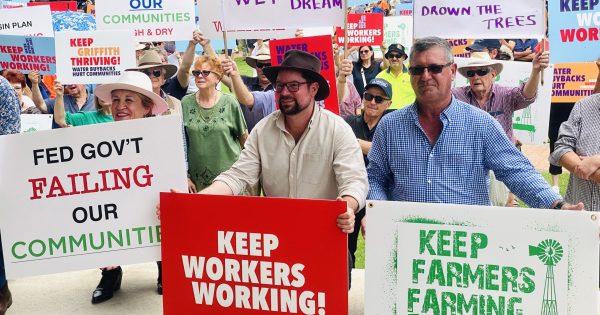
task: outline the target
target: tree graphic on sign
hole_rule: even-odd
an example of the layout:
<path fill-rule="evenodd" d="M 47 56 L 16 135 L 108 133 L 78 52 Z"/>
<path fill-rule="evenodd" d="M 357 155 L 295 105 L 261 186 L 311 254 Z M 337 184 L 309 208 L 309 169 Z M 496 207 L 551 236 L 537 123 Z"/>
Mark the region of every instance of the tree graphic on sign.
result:
<path fill-rule="evenodd" d="M 553 267 L 560 261 L 563 255 L 563 247 L 557 240 L 548 239 L 541 242 L 536 246 L 529 246 L 529 256 L 537 256 L 547 267 L 544 287 L 543 300 L 541 312 L 542 315 L 558 315 L 558 310 L 556 296 L 556 292 Z"/>

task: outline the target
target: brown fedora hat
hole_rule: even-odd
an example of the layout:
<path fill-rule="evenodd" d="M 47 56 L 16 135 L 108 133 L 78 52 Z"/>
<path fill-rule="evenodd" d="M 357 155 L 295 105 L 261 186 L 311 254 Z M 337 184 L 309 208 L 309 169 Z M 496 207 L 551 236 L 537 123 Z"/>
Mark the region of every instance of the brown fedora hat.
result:
<path fill-rule="evenodd" d="M 166 74 L 165 75 L 165 79 L 169 79 L 177 72 L 177 68 L 175 65 L 162 63 L 162 60 L 158 52 L 151 50 L 147 50 L 139 59 L 138 67 L 134 68 L 126 69 L 126 71 L 139 71 L 150 68 L 161 68 L 165 69 Z"/>
<path fill-rule="evenodd" d="M 310 53 L 298 50 L 290 50 L 285 53 L 283 62 L 278 66 L 265 67 L 263 70 L 264 75 L 274 84 L 275 84 L 279 71 L 288 69 L 298 71 L 310 78 L 310 80 L 319 83 L 319 90 L 315 96 L 315 100 L 319 101 L 328 97 L 330 92 L 329 85 L 325 79 L 320 73 L 321 67 L 321 63 L 319 59 Z"/>

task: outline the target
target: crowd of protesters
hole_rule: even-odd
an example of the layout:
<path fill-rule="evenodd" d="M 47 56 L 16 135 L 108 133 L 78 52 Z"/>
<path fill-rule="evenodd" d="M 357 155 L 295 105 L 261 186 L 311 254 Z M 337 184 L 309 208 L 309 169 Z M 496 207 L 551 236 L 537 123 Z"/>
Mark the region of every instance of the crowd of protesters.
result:
<path fill-rule="evenodd" d="M 256 76 L 242 76 L 231 58 L 219 57 L 201 31 L 194 31 L 185 52 L 179 54 L 169 42 L 141 43 L 137 48 L 138 66 L 127 71 L 114 83 L 93 86 L 76 84 L 63 85 L 59 78 L 5 69 L 0 78 L 0 134 L 19 133 L 21 114 L 50 113 L 54 118 L 55 128 L 68 127 L 165 115 L 178 115 L 182 117 L 187 159 L 170 163 L 187 163 L 188 192 L 235 195 L 244 194 L 297 198 L 337 199 L 347 201 L 348 209 L 335 220 L 341 231 L 349 234 L 348 266 L 353 267 L 359 231 L 366 232 L 365 201 L 371 199 L 440 203 L 513 206 L 508 189 L 529 206 L 540 208 L 600 211 L 600 179 L 600 95 L 595 94 L 577 103 L 557 134 L 550 162 L 557 167 L 562 165 L 571 171 L 570 185 L 564 198 L 546 182 L 517 147 L 518 141 L 512 133 L 512 112 L 529 106 L 536 100 L 541 71 L 548 66 L 548 53 L 533 40 L 478 40 L 467 48 L 472 54 L 466 65 L 458 68 L 447 40 L 431 37 L 417 40 L 410 51 L 397 42 L 383 47 L 383 60 L 376 60 L 372 46 L 359 46 L 355 62 L 336 51 L 340 117 L 314 104 L 330 95 L 328 83 L 319 72 L 322 65 L 316 57 L 301 51 L 289 50 L 279 66 L 272 65 L 267 43 L 257 44 L 256 53 L 245 60 L 256 72 Z M 504 87 L 493 82 L 504 69 L 497 59 L 528 60 L 533 65 L 529 79 L 518 87 Z M 105 302 L 121 287 L 122 269 L 117 266 L 102 268 L 102 278 L 92 294 L 92 303 Z M 5 312 L 12 302 L 6 279 L 0 277 L 0 313 Z M 494 200 L 489 178 L 508 187 L 498 201 Z M 457 73 L 468 79 L 469 85 L 462 88 L 451 88 Z M 158 261 L 157 293 L 162 294 L 161 265 Z M 391 9 L 386 0 L 368 8 Z M 201 45 L 205 55 L 195 56 L 196 45 Z M 231 93 L 220 91 L 221 83 L 231 88 Z"/>

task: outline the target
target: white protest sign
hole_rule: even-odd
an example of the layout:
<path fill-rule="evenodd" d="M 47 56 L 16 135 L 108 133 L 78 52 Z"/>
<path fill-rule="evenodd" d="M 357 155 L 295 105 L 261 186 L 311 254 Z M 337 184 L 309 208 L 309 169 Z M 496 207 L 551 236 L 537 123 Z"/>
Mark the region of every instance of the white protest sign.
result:
<path fill-rule="evenodd" d="M 163 41 L 190 40 L 192 37 L 192 33 L 195 28 L 195 9 L 193 1 L 170 0 L 129 0 L 125 1 L 115 0 L 105 0 L 95 3 L 97 28 L 99 30 L 131 30 L 131 34 L 135 35 L 135 41 Z"/>
<path fill-rule="evenodd" d="M 343 26 L 344 20 L 344 11 L 343 0 L 313 0 L 309 1 L 299 0 L 284 1 L 242 0 L 223 0 L 223 27 L 225 30 L 248 29 L 299 28 L 329 26 Z"/>
<path fill-rule="evenodd" d="M 372 201 L 368 208 L 369 236 L 366 240 L 365 314 L 514 314 L 563 314 L 567 315 L 596 314 L 598 294 L 598 218 L 594 213 L 582 211 L 566 211 L 478 206 Z"/>
<path fill-rule="evenodd" d="M 185 191 L 187 181 L 180 116 L 174 115 L 51 130 L 0 137 L 0 151 L 12 152 L 0 158 L 0 217 L 6 274 L 11 278 L 100 267 L 110 265 L 130 264 L 160 260 L 160 225 L 155 213 L 155 207 L 159 200 L 159 192 L 175 187 Z"/>
<path fill-rule="evenodd" d="M 214 39 L 223 39 L 223 28 L 221 19 L 222 13 L 222 0 L 197 0 L 197 12 L 199 19 L 199 29 L 203 32 L 206 37 Z M 254 39 L 258 38 L 267 39 L 289 38 L 294 36 L 295 29 L 286 29 L 282 28 L 274 29 L 257 29 L 239 28 L 241 29 L 229 30 L 227 32 L 227 39 Z"/>
<path fill-rule="evenodd" d="M 407 54 L 408 53 L 413 42 L 413 21 L 412 17 L 408 16 L 390 16 L 384 18 L 384 42 L 387 48 L 391 44 L 398 43 L 402 44 L 406 49 Z"/>
<path fill-rule="evenodd" d="M 50 6 L 46 5 L 38 6 L 18 8 L 14 8 L 0 11 L 0 34 L 9 35 L 40 36 L 47 37 L 53 37 L 54 35 L 50 9 Z"/>
<path fill-rule="evenodd" d="M 553 65 L 543 72 L 545 85 L 538 85 L 537 97 L 534 103 L 522 110 L 517 111 L 512 115 L 513 125 L 513 131 L 516 138 L 526 144 L 544 144 L 547 140 L 552 92 Z M 503 64 L 503 71 L 498 75 L 494 84 L 499 84 L 505 86 L 517 87 L 527 80 L 531 74 L 532 64 L 527 62 L 505 61 L 495 60 Z M 467 79 L 458 73 L 456 74 L 455 86 L 466 86 L 470 84 Z M 458 67 L 467 64 L 468 58 L 455 58 Z"/>
<path fill-rule="evenodd" d="M 524 0 L 515 5 L 515 0 L 467 0 L 463 1 L 443 0 L 422 0 L 414 2 L 414 21 L 415 39 L 433 35 L 443 38 L 538 38 L 544 37 L 545 27 L 544 11 L 545 11 L 544 1 L 536 0 Z"/>
<path fill-rule="evenodd" d="M 55 38 L 57 47 L 62 47 L 56 51 L 57 57 L 57 77 L 63 84 L 97 84 L 114 82 L 126 69 L 136 67 L 135 48 L 136 43 L 131 40 L 130 34 L 120 31 L 96 31 L 80 32 L 66 31 L 57 33 Z"/>
<path fill-rule="evenodd" d="M 53 115 L 51 114 L 20 114 L 21 122 L 21 133 L 27 132 L 31 132 L 44 130 L 48 130 L 52 129 Z"/>

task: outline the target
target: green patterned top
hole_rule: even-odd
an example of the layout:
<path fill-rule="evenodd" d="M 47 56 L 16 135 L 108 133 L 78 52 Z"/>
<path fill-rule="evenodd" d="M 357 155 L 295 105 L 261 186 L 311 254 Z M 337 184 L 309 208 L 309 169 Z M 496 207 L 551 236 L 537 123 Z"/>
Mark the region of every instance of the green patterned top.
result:
<path fill-rule="evenodd" d="M 188 138 L 188 152 L 189 174 L 197 189 L 200 190 L 210 185 L 216 176 L 228 169 L 238 158 L 241 151 L 240 138 L 245 132 L 247 128 L 239 104 L 232 95 L 222 94 L 215 105 L 211 108 L 202 108 L 198 105 L 195 94 L 189 94 L 182 99 L 183 117 L 184 124 Z"/>

